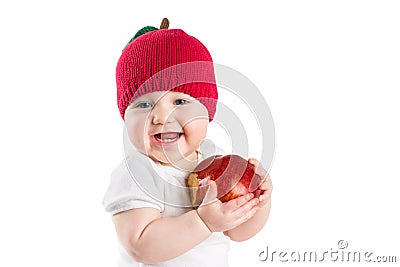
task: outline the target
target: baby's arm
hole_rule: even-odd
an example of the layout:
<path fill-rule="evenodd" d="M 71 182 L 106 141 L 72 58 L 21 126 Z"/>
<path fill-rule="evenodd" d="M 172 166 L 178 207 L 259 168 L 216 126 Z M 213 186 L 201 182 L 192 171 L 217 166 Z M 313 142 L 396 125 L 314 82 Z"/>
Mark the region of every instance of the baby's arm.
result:
<path fill-rule="evenodd" d="M 256 234 L 262 229 L 266 222 L 268 218 L 270 210 L 271 204 L 270 199 L 264 207 L 259 207 L 254 216 L 247 221 L 240 225 L 235 228 L 225 231 L 223 233 L 231 238 L 229 239 L 239 242 L 247 240 L 252 237 Z"/>
<path fill-rule="evenodd" d="M 118 236 L 122 244 L 126 250 L 136 261 L 150 264 L 165 261 L 180 255 L 187 251 L 209 237 L 211 233 L 207 227 L 199 217 L 195 209 L 177 217 L 171 217 L 161 218 L 159 210 L 152 208 L 138 208 L 125 211 L 114 215 L 113 219 Z"/>
<path fill-rule="evenodd" d="M 269 176 L 256 159 L 249 159 L 249 163 L 253 165 L 256 169 L 256 173 L 262 177 L 266 177 L 266 180 L 261 184 L 260 188 L 265 191 L 259 198 L 260 202 L 257 207 L 257 210 L 254 216 L 247 221 L 240 225 L 232 229 L 223 232 L 225 235 L 229 236 L 232 240 L 240 242 L 240 241 L 244 241 L 252 237 L 256 234 L 262 229 L 266 222 L 268 218 L 270 212 L 271 204 L 271 195 L 273 187 L 271 180 Z"/>
<path fill-rule="evenodd" d="M 251 197 L 247 195 L 225 203 L 218 201 L 214 201 L 210 204 L 200 206 L 198 210 L 192 210 L 180 216 L 174 217 L 161 217 L 160 213 L 157 209 L 151 208 L 138 208 L 125 211 L 114 215 L 113 218 L 118 237 L 126 250 L 136 261 L 151 264 L 162 262 L 176 257 L 188 251 L 209 237 L 211 232 L 224 231 L 236 227 L 254 215 L 254 209 L 259 201 L 249 201 Z M 207 192 L 204 200 L 208 202 L 216 197 L 216 187 L 214 183 Z"/>

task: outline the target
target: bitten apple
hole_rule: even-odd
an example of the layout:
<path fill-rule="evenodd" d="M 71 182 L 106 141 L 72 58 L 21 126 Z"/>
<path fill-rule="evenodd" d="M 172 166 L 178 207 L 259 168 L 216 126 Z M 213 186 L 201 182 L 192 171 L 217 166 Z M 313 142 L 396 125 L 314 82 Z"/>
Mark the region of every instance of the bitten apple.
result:
<path fill-rule="evenodd" d="M 240 156 L 231 154 L 232 155 L 218 155 L 207 158 L 200 163 L 189 175 L 187 181 L 190 191 L 190 197 L 193 206 L 199 206 L 202 202 L 208 188 L 207 184 L 210 179 L 216 182 L 217 190 L 217 198 L 224 202 L 228 201 L 246 194 L 252 192 L 256 198 L 263 192 L 259 187 L 263 181 L 262 177 L 255 173 L 254 166 L 248 163 L 248 161 Z"/>

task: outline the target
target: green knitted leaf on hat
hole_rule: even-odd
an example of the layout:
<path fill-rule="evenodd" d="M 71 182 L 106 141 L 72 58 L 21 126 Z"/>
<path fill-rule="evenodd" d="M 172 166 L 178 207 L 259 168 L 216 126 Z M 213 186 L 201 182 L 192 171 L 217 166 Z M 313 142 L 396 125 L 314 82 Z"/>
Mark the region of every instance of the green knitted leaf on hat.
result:
<path fill-rule="evenodd" d="M 148 32 L 155 31 L 153 30 L 158 30 L 158 28 L 151 26 L 146 26 L 142 28 L 129 40 L 129 41 L 125 46 L 122 51 L 136 38 Z"/>

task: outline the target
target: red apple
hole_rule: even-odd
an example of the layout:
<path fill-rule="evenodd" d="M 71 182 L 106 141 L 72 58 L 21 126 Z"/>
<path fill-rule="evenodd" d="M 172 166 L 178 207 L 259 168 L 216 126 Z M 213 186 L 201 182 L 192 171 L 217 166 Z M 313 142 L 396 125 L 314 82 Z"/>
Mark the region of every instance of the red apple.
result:
<path fill-rule="evenodd" d="M 248 161 L 240 156 L 236 155 L 217 155 L 205 159 L 189 174 L 187 183 L 190 190 L 190 196 L 193 206 L 199 206 L 202 202 L 202 201 L 208 188 L 207 184 L 210 179 L 216 182 L 217 190 L 217 198 L 224 202 L 237 198 L 251 192 L 257 197 L 262 193 L 259 187 L 263 181 L 261 177 L 255 173 L 254 166 L 248 163 Z"/>

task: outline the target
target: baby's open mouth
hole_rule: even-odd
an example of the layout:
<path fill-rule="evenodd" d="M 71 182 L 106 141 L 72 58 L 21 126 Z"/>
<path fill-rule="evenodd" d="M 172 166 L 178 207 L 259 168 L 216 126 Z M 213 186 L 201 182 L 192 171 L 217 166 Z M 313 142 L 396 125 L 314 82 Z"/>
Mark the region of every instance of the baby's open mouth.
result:
<path fill-rule="evenodd" d="M 173 142 L 179 139 L 183 133 L 175 132 L 170 132 L 166 133 L 159 133 L 154 135 L 155 139 L 161 142 L 166 142 L 164 143 Z"/>

